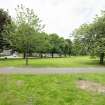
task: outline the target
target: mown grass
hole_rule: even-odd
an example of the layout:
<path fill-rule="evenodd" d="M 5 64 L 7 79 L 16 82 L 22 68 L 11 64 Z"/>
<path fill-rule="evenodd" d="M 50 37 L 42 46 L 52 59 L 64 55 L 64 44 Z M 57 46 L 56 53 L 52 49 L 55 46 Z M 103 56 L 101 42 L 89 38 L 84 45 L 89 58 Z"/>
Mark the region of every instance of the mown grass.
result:
<path fill-rule="evenodd" d="M 0 105 L 105 105 L 105 94 L 92 92 L 84 90 L 79 90 L 81 89 L 77 88 L 76 83 L 77 80 L 89 80 L 94 81 L 98 83 L 101 83 L 105 85 L 105 74 L 71 74 L 67 75 L 68 74 L 64 75 L 0 75 Z"/>
<path fill-rule="evenodd" d="M 54 59 L 50 58 L 36 59 L 29 59 L 29 65 L 27 66 L 32 67 L 89 67 L 96 66 L 100 66 L 98 62 L 99 62 L 98 60 L 94 58 L 94 59 L 91 58 L 87 56 L 78 56 L 80 57 L 76 57 L 62 58 L 52 58 Z M 7 59 L 5 60 L 0 60 L 0 67 L 6 67 L 10 66 L 19 67 L 25 66 L 25 60 L 21 59 Z"/>

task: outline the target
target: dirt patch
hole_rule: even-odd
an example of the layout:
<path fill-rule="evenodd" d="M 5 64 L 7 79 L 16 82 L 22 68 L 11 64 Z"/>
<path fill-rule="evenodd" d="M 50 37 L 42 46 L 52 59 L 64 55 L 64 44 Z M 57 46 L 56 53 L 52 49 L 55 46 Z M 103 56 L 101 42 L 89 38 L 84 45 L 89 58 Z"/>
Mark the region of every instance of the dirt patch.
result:
<path fill-rule="evenodd" d="M 25 85 L 23 84 L 25 83 L 24 80 L 17 80 L 16 82 L 16 86 L 20 87 Z"/>
<path fill-rule="evenodd" d="M 103 85 L 99 83 L 94 82 L 85 80 L 81 80 L 77 81 L 76 85 L 77 83 L 77 87 L 81 88 L 80 89 L 89 91 L 101 93 L 105 93 L 105 85 Z"/>

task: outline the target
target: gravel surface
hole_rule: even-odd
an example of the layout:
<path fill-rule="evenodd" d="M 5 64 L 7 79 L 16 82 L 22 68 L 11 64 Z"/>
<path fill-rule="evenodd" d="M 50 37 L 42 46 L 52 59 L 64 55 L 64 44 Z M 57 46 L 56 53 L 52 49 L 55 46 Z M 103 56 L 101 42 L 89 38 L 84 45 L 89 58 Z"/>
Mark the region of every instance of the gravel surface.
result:
<path fill-rule="evenodd" d="M 96 67 L 82 68 L 20 68 L 12 67 L 9 67 L 5 68 L 0 68 L 0 74 L 62 74 L 77 73 L 105 73 L 105 68 L 104 67 L 100 67 L 94 68 Z"/>

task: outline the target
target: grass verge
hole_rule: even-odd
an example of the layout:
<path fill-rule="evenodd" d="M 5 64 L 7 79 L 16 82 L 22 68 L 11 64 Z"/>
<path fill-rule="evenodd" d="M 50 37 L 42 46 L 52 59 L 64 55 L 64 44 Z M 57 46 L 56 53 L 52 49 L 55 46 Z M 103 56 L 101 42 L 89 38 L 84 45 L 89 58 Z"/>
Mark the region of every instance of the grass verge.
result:
<path fill-rule="evenodd" d="M 86 56 L 78 56 L 80 57 L 76 57 L 62 58 L 52 58 L 54 59 L 50 58 L 38 59 L 29 59 L 29 67 L 93 67 L 100 66 L 97 59 L 91 59 L 90 57 Z M 11 66 L 18 67 L 23 67 L 21 66 L 25 67 L 25 60 L 21 59 L 8 59 L 6 60 L 0 60 L 0 67 L 7 67 Z"/>
<path fill-rule="evenodd" d="M 67 75 L 0 75 L 0 105 L 105 105 L 105 94 L 98 93 L 86 91 L 87 90 L 82 90 L 76 87 L 76 81 L 79 80 L 88 80 L 103 84 L 105 85 L 105 74 L 71 74 Z"/>

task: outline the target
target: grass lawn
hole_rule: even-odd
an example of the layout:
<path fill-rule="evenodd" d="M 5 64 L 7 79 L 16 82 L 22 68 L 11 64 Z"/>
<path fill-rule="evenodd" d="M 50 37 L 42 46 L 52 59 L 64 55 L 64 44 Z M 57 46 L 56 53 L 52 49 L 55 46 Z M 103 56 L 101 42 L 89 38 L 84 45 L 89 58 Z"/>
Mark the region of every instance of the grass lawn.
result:
<path fill-rule="evenodd" d="M 101 93 L 93 92 L 85 90 L 82 90 L 77 87 L 76 86 L 76 81 L 81 79 L 86 80 L 94 81 L 98 83 L 103 84 L 105 85 L 105 74 L 70 74 L 68 75 L 0 75 L 0 105 L 105 105 L 105 94 Z"/>
<path fill-rule="evenodd" d="M 98 62 L 100 62 L 96 59 L 91 59 L 90 57 L 86 56 L 78 56 L 80 57 L 76 57 L 62 58 L 52 58 L 54 59 L 50 58 L 38 59 L 30 59 L 29 62 L 29 66 L 32 67 L 87 67 L 100 66 Z M 25 66 L 25 60 L 21 59 L 8 59 L 6 60 L 0 60 L 0 67 L 6 67 L 11 66 L 18 67 Z"/>

